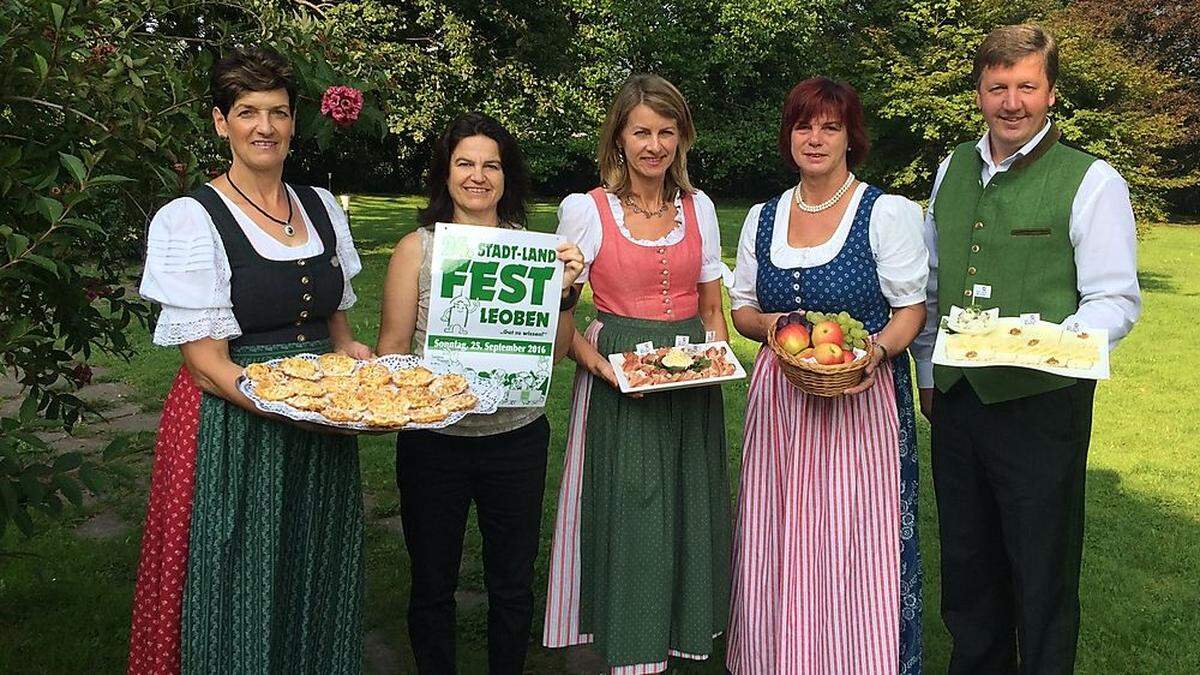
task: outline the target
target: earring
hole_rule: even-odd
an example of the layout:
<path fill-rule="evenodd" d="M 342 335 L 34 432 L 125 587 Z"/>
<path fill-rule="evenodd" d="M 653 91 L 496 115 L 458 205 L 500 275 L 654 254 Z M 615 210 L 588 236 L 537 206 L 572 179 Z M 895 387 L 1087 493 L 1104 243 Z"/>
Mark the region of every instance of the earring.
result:
<path fill-rule="evenodd" d="M 617 146 L 617 151 L 616 160 L 618 164 L 623 166 L 626 162 L 623 149 L 619 146 Z"/>

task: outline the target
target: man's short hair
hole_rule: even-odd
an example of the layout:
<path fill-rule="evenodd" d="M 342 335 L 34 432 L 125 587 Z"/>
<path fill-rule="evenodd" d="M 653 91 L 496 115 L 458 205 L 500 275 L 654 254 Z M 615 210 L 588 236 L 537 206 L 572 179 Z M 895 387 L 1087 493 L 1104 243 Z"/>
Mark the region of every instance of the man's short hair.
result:
<path fill-rule="evenodd" d="M 1059 61 L 1057 42 L 1052 34 L 1037 24 L 1019 24 L 999 27 L 990 32 L 980 45 L 975 56 L 972 76 L 977 87 L 985 69 L 999 66 L 1010 67 L 1026 56 L 1037 54 L 1042 56 L 1046 75 L 1050 86 L 1054 86 L 1058 75 Z"/>

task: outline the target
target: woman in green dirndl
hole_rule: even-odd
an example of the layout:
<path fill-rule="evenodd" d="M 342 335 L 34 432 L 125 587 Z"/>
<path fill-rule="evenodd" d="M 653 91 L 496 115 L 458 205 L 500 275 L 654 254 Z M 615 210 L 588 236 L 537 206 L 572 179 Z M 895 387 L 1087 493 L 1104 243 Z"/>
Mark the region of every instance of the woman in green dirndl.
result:
<path fill-rule="evenodd" d="M 696 136 L 687 104 L 675 86 L 655 75 L 635 75 L 626 82 L 610 109 L 601 132 L 599 160 L 604 187 L 565 198 L 559 209 L 559 233 L 580 245 L 587 266 L 579 280 L 590 283 L 598 316 L 588 329 L 574 338 L 571 355 L 578 365 L 552 555 L 543 642 L 551 648 L 589 642 L 615 673 L 648 673 L 665 671 L 670 656 L 702 660 L 712 653 L 713 638 L 725 630 L 729 607 L 730 505 L 722 398 L 719 385 L 632 396 L 622 395 L 606 355 L 634 350 L 637 344 L 650 341 L 657 347 L 674 345 L 678 335 L 694 343 L 728 338 L 721 300 L 722 267 L 717 219 L 712 202 L 688 183 L 685 155 Z"/>
<path fill-rule="evenodd" d="M 372 356 L 369 348 L 354 340 L 344 311 L 356 301 L 349 281 L 361 268 L 344 214 L 327 191 L 281 183 L 281 176 L 294 126 L 296 96 L 291 66 L 273 50 L 257 48 L 238 51 L 216 64 L 212 77 L 213 117 L 218 134 L 229 141 L 233 161 L 226 174 L 162 208 L 151 222 L 141 294 L 163 305 L 153 340 L 158 345 L 180 345 L 184 362 L 165 403 L 157 443 L 133 609 L 128 673 L 290 673 L 351 674 L 361 672 L 362 498 L 355 437 L 328 433 L 260 413 L 235 387 L 245 364 L 308 352 L 338 351 L 360 359 Z"/>

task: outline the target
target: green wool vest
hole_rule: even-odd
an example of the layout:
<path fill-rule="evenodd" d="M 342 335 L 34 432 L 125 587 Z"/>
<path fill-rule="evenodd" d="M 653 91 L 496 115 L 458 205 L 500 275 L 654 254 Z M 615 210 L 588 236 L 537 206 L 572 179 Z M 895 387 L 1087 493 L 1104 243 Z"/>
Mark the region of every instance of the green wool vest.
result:
<path fill-rule="evenodd" d="M 985 188 L 981 180 L 983 163 L 974 142 L 959 145 L 954 152 L 933 204 L 938 237 L 938 303 L 940 314 L 947 315 L 951 305 L 970 305 L 975 285 L 990 286 L 991 298 L 975 298 L 981 308 L 999 307 L 1001 317 L 1038 312 L 1044 321 L 1059 323 L 1077 310 L 1079 298 L 1073 248 L 1069 235 L 1072 202 L 1085 174 L 1095 158 L 1060 143 L 1061 132 L 1054 126 L 1030 153 L 1016 161 L 1009 170 L 994 175 Z M 1076 380 L 1029 369 L 1009 367 L 958 368 L 934 366 L 935 384 L 944 393 L 964 376 L 984 404 L 1015 399 L 1063 388 Z"/>

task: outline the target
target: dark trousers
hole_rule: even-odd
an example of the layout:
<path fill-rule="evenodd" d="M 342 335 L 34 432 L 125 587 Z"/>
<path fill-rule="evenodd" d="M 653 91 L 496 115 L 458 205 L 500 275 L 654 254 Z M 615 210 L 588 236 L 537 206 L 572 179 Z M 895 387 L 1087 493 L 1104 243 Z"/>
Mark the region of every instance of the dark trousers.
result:
<path fill-rule="evenodd" d="M 456 673 L 455 624 L 455 595 L 470 501 L 474 500 L 483 543 L 483 557 L 488 600 L 488 636 L 489 670 L 492 675 L 521 674 L 529 644 L 533 608 L 532 577 L 538 550 L 550 425 L 544 416 L 523 427 L 506 433 L 480 437 L 461 437 L 422 431 L 398 433 L 396 470 L 401 499 L 401 519 L 411 563 L 411 589 L 407 623 L 416 664 L 421 675 L 439 675 Z"/>
<path fill-rule="evenodd" d="M 1067 675 L 1074 671 L 1079 624 L 1079 579 L 1082 549 L 1085 476 L 1095 382 L 1084 381 L 1057 391 L 985 406 L 964 379 L 945 394 L 935 392 L 932 413 L 932 467 L 940 521 L 942 585 L 942 617 L 953 640 L 950 675 L 982 675 L 1020 673 L 1024 675 Z"/>

